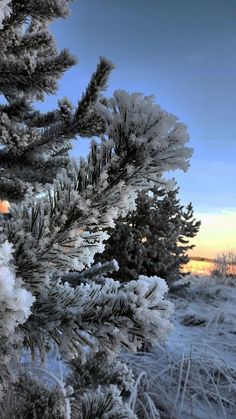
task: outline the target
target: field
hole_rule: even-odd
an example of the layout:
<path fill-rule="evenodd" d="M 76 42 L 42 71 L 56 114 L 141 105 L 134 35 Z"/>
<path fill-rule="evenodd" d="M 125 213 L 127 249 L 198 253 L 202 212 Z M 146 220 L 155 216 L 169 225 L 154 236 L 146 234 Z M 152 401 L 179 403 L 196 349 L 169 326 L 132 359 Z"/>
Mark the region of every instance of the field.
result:
<path fill-rule="evenodd" d="M 172 319 L 173 329 L 164 345 L 156 344 L 151 347 L 147 344 L 146 351 L 142 351 L 135 354 L 125 352 L 121 353 L 121 360 L 130 365 L 134 373 L 135 383 L 131 394 L 124 394 L 124 399 L 136 413 L 138 419 L 236 419 L 236 321 L 235 317 L 236 295 L 236 288 L 231 278 L 218 278 L 202 274 L 210 271 L 214 264 L 210 261 L 194 260 L 189 263 L 195 270 L 197 274 L 188 275 L 175 283 L 169 294 L 169 298 L 174 306 L 174 314 Z M 63 376 L 69 372 L 65 365 L 61 363 L 56 353 L 48 361 L 45 372 L 64 387 Z"/>
<path fill-rule="evenodd" d="M 208 276 L 191 276 L 181 279 L 170 297 L 175 307 L 175 313 L 173 319 L 173 329 L 165 346 L 155 346 L 147 352 L 134 355 L 126 355 L 136 373 L 137 385 L 130 400 L 131 406 L 135 407 L 138 418 L 149 419 L 236 419 L 236 324 L 235 317 L 236 295 L 236 287 L 229 285 L 226 279 L 213 278 Z M 202 262 L 196 265 L 202 267 Z"/>

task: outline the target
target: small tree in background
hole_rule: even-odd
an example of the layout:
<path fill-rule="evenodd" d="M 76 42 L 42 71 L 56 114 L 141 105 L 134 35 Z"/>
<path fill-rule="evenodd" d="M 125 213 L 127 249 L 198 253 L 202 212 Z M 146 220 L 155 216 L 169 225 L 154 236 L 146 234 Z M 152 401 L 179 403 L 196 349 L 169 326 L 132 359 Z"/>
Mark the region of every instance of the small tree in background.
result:
<path fill-rule="evenodd" d="M 176 117 L 162 110 L 151 97 L 118 91 L 109 100 L 102 96 L 113 65 L 102 57 L 82 97 L 75 106 L 66 99 L 60 100 L 56 109 L 42 113 L 34 107 L 35 102 L 46 99 L 48 94 L 56 94 L 57 81 L 76 61 L 67 50 L 58 51 L 47 24 L 56 17 L 65 17 L 68 12 L 68 0 L 5 0 L 0 3 L 0 92 L 3 99 L 0 105 L 0 199 L 10 202 L 10 216 L 0 216 L 0 411 L 3 417 L 50 419 L 72 418 L 81 419 L 110 418 L 130 419 L 136 417 L 127 403 L 123 403 L 121 396 L 131 389 L 133 382 L 130 370 L 116 359 L 121 347 L 134 351 L 142 346 L 143 340 L 164 341 L 170 327 L 171 304 L 164 298 L 167 288 L 164 279 L 142 276 L 137 280 L 124 285 L 106 276 L 118 267 L 114 261 L 91 268 L 95 253 L 103 251 L 108 229 L 114 226 L 114 220 L 133 210 L 138 191 L 151 188 L 155 184 L 163 183 L 163 172 L 180 168 L 187 170 L 191 150 L 185 146 L 188 139 L 186 128 Z M 70 158 L 71 140 L 82 137 L 98 137 L 98 142 L 93 141 L 87 159 L 81 159 L 79 165 Z M 67 377 L 56 381 L 60 385 L 50 386 L 44 376 L 53 377 L 50 370 L 57 357 L 55 353 L 60 354 L 61 363 L 67 366 Z M 49 361 L 47 372 L 38 364 L 39 359 Z M 30 354 L 35 358 L 36 366 L 29 365 Z"/>
<path fill-rule="evenodd" d="M 189 243 L 189 239 L 195 237 L 200 227 L 200 221 L 196 221 L 193 214 L 193 208 L 191 203 L 185 207 L 180 204 L 178 197 L 178 189 L 167 191 L 159 188 L 157 189 L 152 189 L 152 193 L 146 191 L 140 192 L 136 201 L 137 205 L 136 209 L 123 218 L 118 219 L 114 230 L 110 231 L 110 237 L 106 243 L 105 251 L 101 254 L 95 256 L 96 260 L 104 261 L 113 257 L 118 261 L 119 266 L 119 270 L 113 273 L 113 277 L 125 281 L 137 279 L 140 274 L 147 275 L 156 275 L 166 279 L 169 283 L 177 279 L 181 274 L 181 267 L 189 261 L 188 251 L 195 246 Z"/>
<path fill-rule="evenodd" d="M 211 272 L 212 276 L 217 277 L 221 279 L 228 278 L 236 278 L 236 253 L 232 251 L 229 251 L 229 252 L 218 255 L 217 256 L 214 262 L 214 267 L 212 271 Z"/>

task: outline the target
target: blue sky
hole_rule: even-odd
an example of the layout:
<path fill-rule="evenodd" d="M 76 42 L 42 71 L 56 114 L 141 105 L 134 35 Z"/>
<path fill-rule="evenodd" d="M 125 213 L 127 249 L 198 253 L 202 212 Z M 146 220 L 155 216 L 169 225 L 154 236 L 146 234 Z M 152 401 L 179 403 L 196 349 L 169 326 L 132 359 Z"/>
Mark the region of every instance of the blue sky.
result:
<path fill-rule="evenodd" d="M 154 94 L 158 103 L 166 110 L 175 114 L 188 125 L 191 140 L 190 145 L 195 149 L 191 162 L 191 167 L 187 173 L 173 173 L 178 181 L 180 188 L 181 202 L 186 203 L 192 201 L 197 214 L 226 214 L 230 212 L 235 222 L 234 231 L 236 227 L 236 184 L 235 180 L 236 170 L 236 132 L 235 128 L 236 112 L 236 0 L 82 0 L 72 3 L 72 10 L 68 19 L 53 23 L 52 28 L 59 47 L 68 47 L 79 58 L 79 64 L 69 71 L 60 82 L 58 97 L 68 96 L 74 103 L 79 98 L 96 66 L 100 55 L 105 56 L 113 61 L 116 67 L 111 76 L 107 92 L 109 96 L 117 88 L 141 92 L 147 95 Z M 74 143 L 73 155 L 86 154 L 88 142 L 80 139 Z M 46 107 L 55 105 L 55 98 L 51 97 Z M 228 244 L 230 248 L 236 246 L 234 238 L 234 242 Z"/>

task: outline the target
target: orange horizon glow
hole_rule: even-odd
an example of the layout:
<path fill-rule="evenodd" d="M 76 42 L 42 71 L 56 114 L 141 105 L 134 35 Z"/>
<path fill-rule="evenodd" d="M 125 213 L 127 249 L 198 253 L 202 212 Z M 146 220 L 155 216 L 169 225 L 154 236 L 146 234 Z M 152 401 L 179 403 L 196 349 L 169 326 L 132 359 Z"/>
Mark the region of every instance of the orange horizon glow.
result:
<path fill-rule="evenodd" d="M 212 259 L 223 253 L 227 253 L 231 251 L 236 254 L 236 211 L 224 211 L 215 214 L 209 213 L 199 213 L 194 215 L 198 221 L 200 219 L 202 223 L 199 232 L 196 237 L 191 240 L 191 243 L 195 244 L 195 247 L 189 251 L 189 257 L 202 257 Z"/>
<path fill-rule="evenodd" d="M 216 265 L 212 262 L 202 261 L 190 260 L 187 264 L 182 267 L 182 272 L 187 273 L 189 272 L 194 275 L 210 275 L 212 270 L 214 270 L 215 266 Z"/>

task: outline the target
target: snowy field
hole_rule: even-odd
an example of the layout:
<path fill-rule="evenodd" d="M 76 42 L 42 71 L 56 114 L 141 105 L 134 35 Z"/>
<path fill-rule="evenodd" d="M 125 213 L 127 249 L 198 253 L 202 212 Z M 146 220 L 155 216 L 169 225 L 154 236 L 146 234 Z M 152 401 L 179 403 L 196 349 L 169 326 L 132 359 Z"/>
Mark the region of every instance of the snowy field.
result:
<path fill-rule="evenodd" d="M 139 418 L 145 418 L 186 419 L 193 418 L 199 419 L 236 418 L 236 320 L 235 316 L 236 304 L 236 288 L 233 284 L 221 283 L 217 280 L 210 277 L 192 277 L 179 281 L 179 285 L 183 285 L 189 282 L 189 287 L 180 287 L 173 292 L 170 297 L 175 305 L 174 326 L 165 348 L 157 347 L 150 353 L 144 353 L 134 356 L 130 356 L 130 362 L 135 370 L 137 379 L 137 386 L 132 396 L 131 403 L 136 409 Z"/>
<path fill-rule="evenodd" d="M 146 352 L 141 352 L 137 354 L 126 353 L 121 357 L 129 363 L 135 373 L 136 383 L 132 394 L 127 396 L 126 400 L 136 412 L 138 418 L 145 419 L 236 419 L 236 288 L 235 283 L 236 279 L 223 282 L 208 276 L 190 276 L 177 282 L 175 288 L 172 289 L 169 297 L 175 306 L 175 311 L 173 319 L 173 329 L 165 346 L 157 346 Z M 52 379 L 52 384 L 57 381 L 59 385 L 63 385 L 64 375 L 68 372 L 58 360 L 57 354 L 53 353 L 46 368 L 30 368 L 46 378 Z"/>

